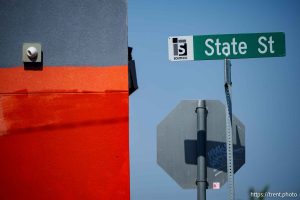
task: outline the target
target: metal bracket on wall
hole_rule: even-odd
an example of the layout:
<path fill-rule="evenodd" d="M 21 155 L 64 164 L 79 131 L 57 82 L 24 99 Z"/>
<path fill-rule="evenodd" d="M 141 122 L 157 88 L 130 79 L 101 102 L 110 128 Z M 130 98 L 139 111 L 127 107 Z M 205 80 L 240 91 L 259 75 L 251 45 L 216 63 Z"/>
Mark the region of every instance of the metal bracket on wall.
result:
<path fill-rule="evenodd" d="M 132 58 L 132 49 L 133 49 L 132 47 L 128 47 L 128 79 L 129 91 L 129 95 L 130 95 L 135 91 L 138 89 L 137 75 L 136 72 L 135 62 Z"/>
<path fill-rule="evenodd" d="M 22 56 L 22 62 L 23 60 L 25 70 L 42 70 L 43 64 L 43 55 L 42 48 L 40 43 L 23 43 Z"/>

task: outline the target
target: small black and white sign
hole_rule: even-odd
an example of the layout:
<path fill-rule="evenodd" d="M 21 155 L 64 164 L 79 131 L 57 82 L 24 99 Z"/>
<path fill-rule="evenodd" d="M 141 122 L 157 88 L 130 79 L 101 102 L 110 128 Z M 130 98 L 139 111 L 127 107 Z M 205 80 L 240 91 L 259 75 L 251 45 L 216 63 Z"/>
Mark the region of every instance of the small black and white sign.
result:
<path fill-rule="evenodd" d="M 172 61 L 177 61 L 194 60 L 193 49 L 193 36 L 176 36 L 172 37 L 169 37 L 168 45 L 169 49 L 169 60 Z"/>

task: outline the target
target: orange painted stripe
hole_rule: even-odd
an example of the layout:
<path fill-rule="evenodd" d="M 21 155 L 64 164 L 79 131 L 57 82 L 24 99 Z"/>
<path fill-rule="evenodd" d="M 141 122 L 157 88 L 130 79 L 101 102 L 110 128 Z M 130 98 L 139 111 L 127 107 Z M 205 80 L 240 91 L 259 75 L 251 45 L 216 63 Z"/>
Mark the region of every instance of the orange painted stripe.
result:
<path fill-rule="evenodd" d="M 128 79 L 127 66 L 109 66 L 105 67 L 85 66 L 78 66 L 74 67 L 70 66 L 55 66 L 47 67 L 44 66 L 42 71 L 24 70 L 24 67 L 6 68 L 0 68 L 0 94 L 19 93 L 19 94 L 26 93 L 43 93 L 47 92 L 64 93 L 75 92 L 73 93 L 82 92 L 99 92 L 122 91 L 128 91 Z"/>

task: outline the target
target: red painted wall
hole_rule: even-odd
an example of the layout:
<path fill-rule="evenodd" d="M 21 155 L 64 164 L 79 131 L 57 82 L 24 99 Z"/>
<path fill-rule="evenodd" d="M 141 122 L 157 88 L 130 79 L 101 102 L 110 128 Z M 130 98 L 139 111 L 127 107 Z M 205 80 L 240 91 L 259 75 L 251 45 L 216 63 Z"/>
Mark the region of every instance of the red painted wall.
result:
<path fill-rule="evenodd" d="M 130 199 L 129 188 L 129 163 L 128 118 L 128 87 L 127 66 L 97 67 L 44 67 L 43 71 L 25 71 L 23 67 L 11 68 L 0 68 L 0 196 L 0 200 L 21 199 L 105 199 L 123 200 Z"/>

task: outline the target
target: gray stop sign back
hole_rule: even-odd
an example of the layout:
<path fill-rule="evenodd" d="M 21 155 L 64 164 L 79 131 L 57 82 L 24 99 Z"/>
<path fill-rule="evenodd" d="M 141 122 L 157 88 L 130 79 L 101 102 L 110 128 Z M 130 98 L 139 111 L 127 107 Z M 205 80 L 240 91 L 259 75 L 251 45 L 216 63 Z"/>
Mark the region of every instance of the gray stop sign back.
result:
<path fill-rule="evenodd" d="M 196 188 L 197 166 L 197 116 L 195 112 L 199 100 L 182 100 L 176 107 L 165 119 L 161 121 L 157 127 L 157 162 L 181 187 L 186 189 L 191 188 Z M 220 101 L 214 100 L 206 100 L 207 116 L 207 141 L 206 145 L 207 157 L 207 176 L 208 188 L 212 188 L 214 183 L 219 183 L 221 186 L 225 184 L 227 180 L 226 132 L 225 107 Z M 238 171 L 245 162 L 245 126 L 233 115 L 233 139 L 234 161 L 234 172 Z"/>

